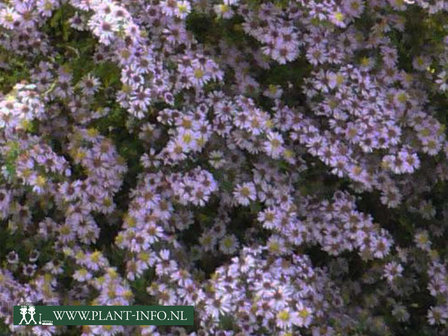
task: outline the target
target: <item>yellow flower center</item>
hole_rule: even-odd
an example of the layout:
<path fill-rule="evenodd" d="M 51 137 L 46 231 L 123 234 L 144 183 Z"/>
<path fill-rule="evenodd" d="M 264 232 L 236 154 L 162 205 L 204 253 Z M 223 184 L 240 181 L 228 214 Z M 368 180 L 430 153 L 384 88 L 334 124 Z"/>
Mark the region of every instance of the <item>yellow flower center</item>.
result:
<path fill-rule="evenodd" d="M 231 238 L 229 237 L 228 237 L 224 239 L 223 244 L 226 248 L 231 248 L 233 246 L 233 242 Z"/>
<path fill-rule="evenodd" d="M 248 197 L 250 196 L 250 192 L 249 188 L 245 187 L 243 187 L 242 189 L 241 187 L 241 192 L 240 192 L 242 196 Z"/>
<path fill-rule="evenodd" d="M 201 79 L 204 75 L 204 72 L 200 69 L 196 69 L 194 72 L 194 76 L 199 79 L 200 77 Z"/>
<path fill-rule="evenodd" d="M 178 9 L 180 13 L 186 13 L 188 11 L 188 7 L 184 4 L 178 4 Z"/>
<path fill-rule="evenodd" d="M 187 133 L 183 135 L 182 139 L 185 144 L 190 144 L 192 140 L 192 137 L 190 133 Z"/>
<path fill-rule="evenodd" d="M 334 15 L 334 16 L 336 20 L 337 21 L 339 22 L 343 22 L 344 18 L 344 14 L 340 12 L 336 12 Z"/>
<path fill-rule="evenodd" d="M 299 316 L 305 319 L 306 318 L 310 315 L 310 313 L 307 309 L 303 309 L 299 312 Z"/>
<path fill-rule="evenodd" d="M 46 178 L 42 176 L 38 176 L 36 180 L 36 182 L 37 186 L 42 187 L 44 186 L 46 182 Z"/>
<path fill-rule="evenodd" d="M 230 9 L 230 7 L 229 6 L 225 4 L 221 4 L 220 6 L 219 4 L 219 10 L 223 13 L 225 13 L 229 11 Z"/>
<path fill-rule="evenodd" d="M 277 314 L 277 318 L 280 320 L 285 322 L 289 320 L 290 319 L 290 315 L 288 311 L 287 310 L 283 310 L 281 311 Z"/>
<path fill-rule="evenodd" d="M 272 139 L 271 142 L 271 146 L 274 148 L 276 148 L 280 147 L 281 143 L 278 139 Z"/>

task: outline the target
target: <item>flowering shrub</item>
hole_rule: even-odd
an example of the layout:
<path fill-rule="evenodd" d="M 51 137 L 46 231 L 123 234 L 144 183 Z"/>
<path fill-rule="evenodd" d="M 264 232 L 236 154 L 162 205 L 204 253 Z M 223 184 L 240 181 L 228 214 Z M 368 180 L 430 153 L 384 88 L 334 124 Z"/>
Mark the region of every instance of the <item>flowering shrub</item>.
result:
<path fill-rule="evenodd" d="M 446 136 L 448 85 L 448 1 L 440 0 L 212 0 L 11 0 L 0 2 L 0 158 L 1 162 L 0 187 L 0 328 L 1 332 L 31 335 L 340 335 L 445 335 L 448 317 L 448 202 L 448 145 Z M 196 318 L 194 327 L 91 326 L 87 327 L 13 326 L 11 305 L 24 302 L 47 305 L 151 305 L 194 305 Z"/>

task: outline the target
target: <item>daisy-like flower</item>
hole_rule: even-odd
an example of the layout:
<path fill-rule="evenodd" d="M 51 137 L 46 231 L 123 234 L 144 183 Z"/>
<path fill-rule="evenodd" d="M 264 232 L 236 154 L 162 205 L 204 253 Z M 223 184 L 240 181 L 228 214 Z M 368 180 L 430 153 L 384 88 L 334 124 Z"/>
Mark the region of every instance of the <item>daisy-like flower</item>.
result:
<path fill-rule="evenodd" d="M 29 261 L 33 263 L 37 261 L 39 257 L 40 254 L 38 250 L 34 249 L 30 254 L 29 257 Z"/>
<path fill-rule="evenodd" d="M 189 14 L 191 10 L 191 6 L 189 1 L 183 0 L 179 1 L 177 1 L 177 8 L 175 11 L 175 16 L 179 17 L 179 18 L 183 19 Z"/>
<path fill-rule="evenodd" d="M 408 311 L 405 306 L 398 304 L 396 305 L 395 305 L 392 311 L 392 314 L 398 321 L 403 322 L 408 321 L 410 317 L 410 315 Z"/>
<path fill-rule="evenodd" d="M 171 259 L 169 250 L 164 249 L 159 252 L 159 256 L 156 257 L 156 272 L 161 275 L 166 274 L 166 275 L 174 273 L 177 269 L 177 263 L 173 260 Z"/>
<path fill-rule="evenodd" d="M 84 282 L 89 280 L 92 278 L 92 274 L 86 269 L 85 268 L 81 268 L 81 269 L 76 270 L 73 276 L 74 279 L 80 282 Z"/>
<path fill-rule="evenodd" d="M 392 242 L 388 239 L 384 237 L 380 237 L 378 238 L 373 240 L 372 245 L 373 253 L 376 258 L 382 258 L 386 256 L 389 253 Z"/>
<path fill-rule="evenodd" d="M 7 255 L 6 259 L 8 263 L 13 264 L 17 264 L 19 260 L 18 254 L 14 251 L 10 251 Z"/>
<path fill-rule="evenodd" d="M 312 309 L 306 306 L 300 301 L 299 301 L 296 306 L 297 315 L 294 323 L 300 327 L 309 327 L 313 319 Z"/>
<path fill-rule="evenodd" d="M 387 279 L 387 281 L 392 282 L 398 277 L 401 277 L 403 269 L 403 267 L 399 264 L 395 262 L 391 262 L 387 264 L 386 264 L 384 269 L 384 273 L 383 277 Z"/>
<path fill-rule="evenodd" d="M 213 231 L 207 231 L 209 232 L 205 232 L 199 237 L 199 241 L 204 251 L 209 251 L 213 250 L 216 243 L 216 237 L 213 233 Z"/>
<path fill-rule="evenodd" d="M 90 74 L 89 74 L 83 78 L 79 85 L 80 89 L 81 89 L 83 94 L 87 96 L 93 95 L 94 94 L 98 91 L 100 83 L 98 78 L 97 78 Z"/>
<path fill-rule="evenodd" d="M 341 28 L 344 28 L 346 25 L 345 21 L 346 17 L 342 11 L 338 10 L 332 12 L 329 18 L 332 23 L 337 26 Z"/>
<path fill-rule="evenodd" d="M 226 163 L 222 151 L 216 150 L 217 151 L 212 151 L 209 155 L 209 161 L 210 165 L 214 167 L 216 169 L 222 168 L 225 164 Z"/>
<path fill-rule="evenodd" d="M 279 158 L 283 152 L 284 150 L 283 144 L 284 142 L 281 135 L 279 133 L 275 132 L 269 132 L 267 136 L 267 140 L 264 145 L 264 148 L 267 154 L 273 158 Z"/>
<path fill-rule="evenodd" d="M 279 219 L 278 213 L 275 208 L 270 207 L 258 213 L 258 219 L 263 225 L 266 229 L 271 229 L 275 228 L 278 224 L 280 220 Z"/>
<path fill-rule="evenodd" d="M 148 88 L 142 89 L 144 88 L 140 89 L 131 96 L 131 103 L 137 106 L 142 110 L 146 110 L 149 106 L 151 101 L 151 90 Z"/>
<path fill-rule="evenodd" d="M 162 9 L 162 13 L 168 16 L 173 16 L 177 13 L 178 9 L 178 1 L 176 0 L 165 0 L 160 3 Z"/>
<path fill-rule="evenodd" d="M 289 309 L 290 308 L 285 308 L 277 313 L 276 316 L 276 324 L 279 328 L 284 329 L 289 329 L 294 325 L 299 325 L 300 322 L 298 313 Z"/>
<path fill-rule="evenodd" d="M 196 87 L 200 87 L 204 86 L 207 82 L 211 80 L 211 76 L 210 73 L 200 67 L 194 68 L 192 67 L 188 68 L 188 69 L 186 74 L 190 83 Z"/>
<path fill-rule="evenodd" d="M 150 223 L 147 228 L 146 230 L 148 237 L 148 243 L 152 244 L 157 241 L 164 236 L 163 231 L 163 229 L 159 226 L 158 226 L 154 223 Z"/>
<path fill-rule="evenodd" d="M 266 96 L 272 99 L 277 99 L 281 97 L 283 93 L 283 89 L 278 85 L 272 85 L 272 84 L 262 93 Z"/>
<path fill-rule="evenodd" d="M 28 277 L 29 277 L 33 276 L 37 268 L 37 265 L 33 264 L 28 264 L 23 266 L 23 274 Z"/>
<path fill-rule="evenodd" d="M 14 27 L 14 22 L 16 22 L 20 17 L 18 13 L 17 13 L 12 7 L 8 6 L 5 8 L 0 9 L 0 25 L 7 29 L 13 29 Z"/>
<path fill-rule="evenodd" d="M 69 25 L 74 29 L 82 31 L 87 29 L 87 25 L 85 20 L 83 16 L 81 16 L 78 12 L 74 12 L 76 13 L 67 21 L 71 24 Z"/>
<path fill-rule="evenodd" d="M 235 235 L 231 234 L 232 235 L 227 235 L 222 238 L 219 244 L 219 247 L 222 252 L 226 254 L 232 254 L 237 250 L 238 246 L 238 241 Z"/>
<path fill-rule="evenodd" d="M 432 243 L 429 237 L 429 235 L 427 231 L 420 231 L 415 235 L 414 240 L 418 248 L 425 250 L 429 250 Z"/>
<path fill-rule="evenodd" d="M 288 62 L 292 61 L 297 58 L 298 54 L 298 48 L 296 45 L 292 44 L 284 44 L 286 45 L 282 45 L 278 46 L 272 50 L 269 54 L 270 56 L 280 64 L 285 64 Z"/>
<path fill-rule="evenodd" d="M 429 66 L 431 62 L 431 59 L 428 57 L 424 55 L 419 55 L 421 56 L 414 57 L 412 64 L 415 69 L 421 71 L 426 71 Z"/>
<path fill-rule="evenodd" d="M 359 17 L 362 13 L 364 10 L 364 2 L 361 0 L 349 0 L 343 2 L 343 6 L 345 13 L 346 13 L 353 17 Z"/>
<path fill-rule="evenodd" d="M 241 205 L 245 206 L 249 205 L 251 201 L 255 201 L 256 199 L 256 191 L 254 183 L 250 182 L 246 182 L 248 183 L 238 184 L 236 187 L 233 193 L 237 203 Z"/>
<path fill-rule="evenodd" d="M 427 317 L 428 321 L 430 325 L 440 324 L 441 325 L 445 325 L 448 318 L 448 309 L 446 309 L 446 307 L 439 306 L 435 306 L 437 307 L 432 307 L 428 310 Z"/>
<path fill-rule="evenodd" d="M 110 45 L 115 35 L 118 30 L 118 26 L 117 22 L 112 16 L 108 15 L 100 17 L 98 15 L 89 21 L 89 25 L 91 28 L 93 33 L 99 38 L 100 42 L 106 45 Z"/>
<path fill-rule="evenodd" d="M 221 3 L 223 4 L 218 4 L 214 6 L 214 10 L 217 16 L 224 19 L 229 19 L 233 17 L 234 16 L 234 12 L 230 5 L 225 3 Z"/>

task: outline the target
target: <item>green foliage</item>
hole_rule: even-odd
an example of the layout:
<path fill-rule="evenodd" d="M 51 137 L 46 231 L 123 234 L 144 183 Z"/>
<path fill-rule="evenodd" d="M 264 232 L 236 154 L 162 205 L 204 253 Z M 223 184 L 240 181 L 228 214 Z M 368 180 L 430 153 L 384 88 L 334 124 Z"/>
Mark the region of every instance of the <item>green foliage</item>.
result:
<path fill-rule="evenodd" d="M 10 51 L 0 48 L 0 92 L 4 93 L 4 94 L 10 91 L 16 83 L 21 82 L 29 77 L 29 69 L 26 62 L 24 58 L 21 57 L 14 54 Z"/>
<path fill-rule="evenodd" d="M 8 173 L 11 177 L 15 175 L 15 164 L 16 160 L 20 154 L 21 151 L 18 143 L 14 142 L 10 142 L 7 146 L 9 147 L 9 150 L 6 155 L 4 159 L 4 164 Z"/>

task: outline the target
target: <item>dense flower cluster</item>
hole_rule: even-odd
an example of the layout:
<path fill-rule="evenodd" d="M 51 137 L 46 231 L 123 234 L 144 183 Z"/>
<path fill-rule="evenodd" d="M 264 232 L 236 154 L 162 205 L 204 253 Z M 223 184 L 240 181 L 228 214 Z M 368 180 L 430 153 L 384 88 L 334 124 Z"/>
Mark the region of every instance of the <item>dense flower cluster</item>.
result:
<path fill-rule="evenodd" d="M 448 0 L 268 0 L 12 0 L 0 2 L 0 257 L 0 331 L 29 335 L 314 335 L 444 335 L 448 326 L 448 203 L 448 142 L 445 130 L 448 80 Z M 194 305 L 196 318 L 194 327 L 145 326 L 33 327 L 12 325 L 12 305 L 25 302 L 53 305 L 158 305 Z"/>

